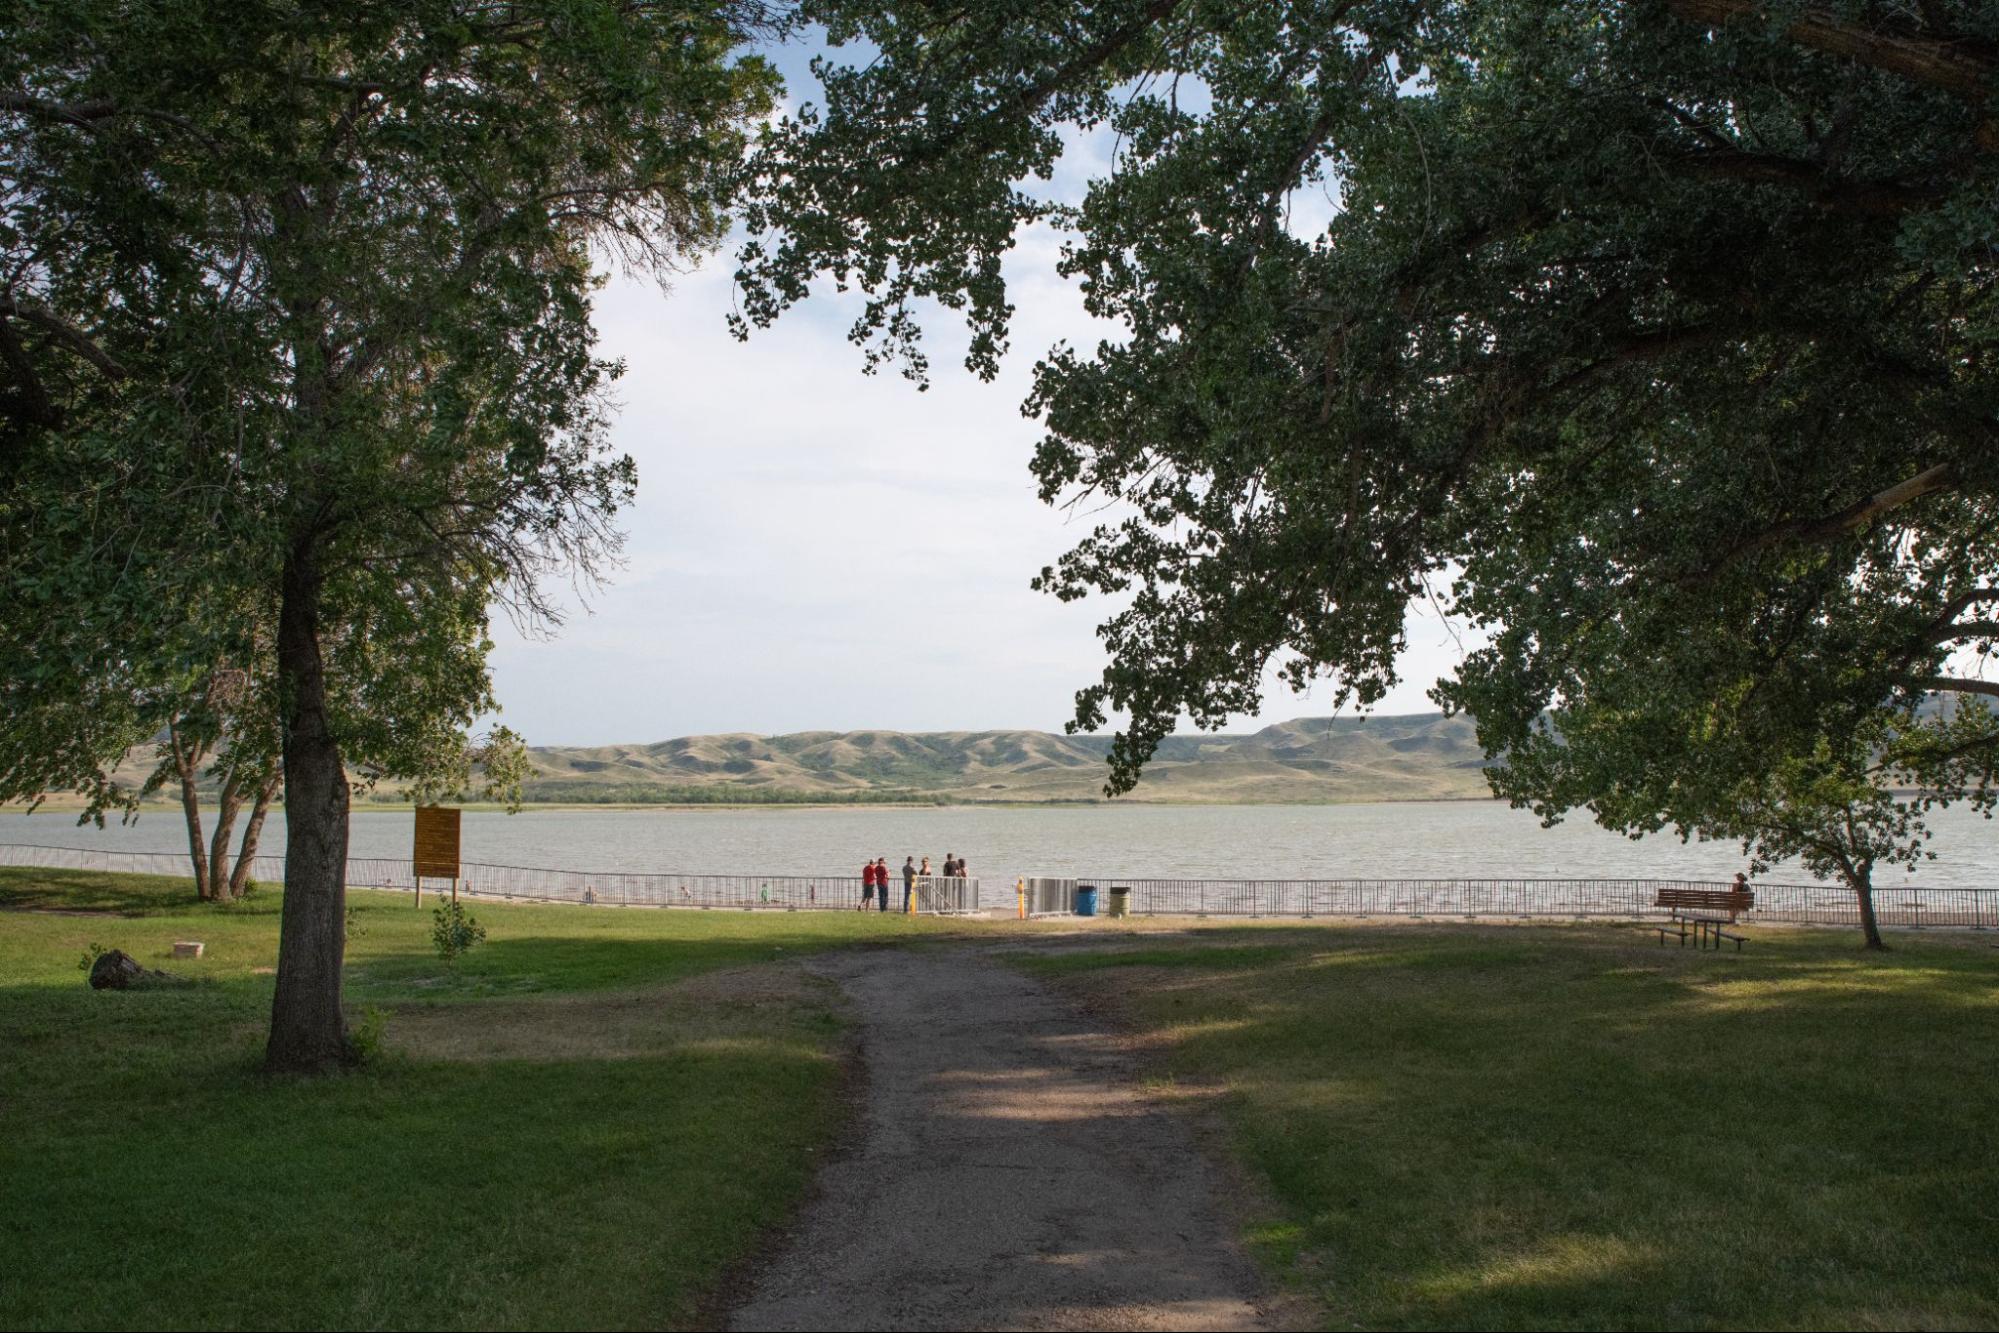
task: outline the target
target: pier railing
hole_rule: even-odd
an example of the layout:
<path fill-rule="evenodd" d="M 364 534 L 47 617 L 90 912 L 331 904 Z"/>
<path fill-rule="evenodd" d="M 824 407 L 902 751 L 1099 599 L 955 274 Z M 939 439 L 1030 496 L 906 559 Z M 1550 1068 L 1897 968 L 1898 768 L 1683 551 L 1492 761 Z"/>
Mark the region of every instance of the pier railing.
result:
<path fill-rule="evenodd" d="M 1665 915 L 1655 904 L 1662 889 L 1720 889 L 1727 883 L 1670 879 L 1607 878 L 1324 879 L 1306 880 L 1138 878 L 1126 876 L 1025 877 L 1019 881 L 1030 916 L 1073 914 L 1078 887 L 1096 886 L 1100 913 L 1113 887 L 1129 888 L 1132 915 L 1469 919 L 1652 919 Z M 458 890 L 473 897 L 577 904 L 758 910 L 851 910 L 861 903 L 861 877 L 558 870 L 473 863 L 462 866 Z M 1890 888 L 1875 889 L 1875 911 L 1882 926 L 1999 929 L 1999 889 Z M 1756 883 L 1747 922 L 1858 925 L 1854 894 L 1837 884 Z M 186 854 L 0 844 L 0 865 L 132 872 L 191 878 Z M 1011 916 L 1018 900 L 1012 880 L 922 877 L 915 884 L 919 912 L 965 914 L 989 911 Z M 349 887 L 411 892 L 417 887 L 408 860 L 352 857 L 346 867 Z M 283 857 L 256 857 L 252 874 L 263 883 L 283 883 Z M 900 875 L 892 875 L 891 909 L 900 908 Z M 447 889 L 445 881 L 425 880 L 429 891 Z"/>

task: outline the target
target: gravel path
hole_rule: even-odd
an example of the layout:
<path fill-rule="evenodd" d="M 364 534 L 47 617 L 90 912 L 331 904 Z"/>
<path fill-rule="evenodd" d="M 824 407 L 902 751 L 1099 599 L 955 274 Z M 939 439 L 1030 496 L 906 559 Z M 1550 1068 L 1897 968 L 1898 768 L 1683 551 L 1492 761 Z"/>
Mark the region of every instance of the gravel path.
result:
<path fill-rule="evenodd" d="M 864 1137 L 823 1171 L 820 1192 L 730 1319 L 734 1329 L 1255 1329 L 1257 1284 L 1220 1214 L 1213 1175 L 1181 1119 L 1138 1086 L 1132 1065 L 1108 1029 L 1038 983 L 964 949 L 841 952 L 812 964 L 847 990 L 861 1018 L 867 1104 L 853 1132 Z"/>

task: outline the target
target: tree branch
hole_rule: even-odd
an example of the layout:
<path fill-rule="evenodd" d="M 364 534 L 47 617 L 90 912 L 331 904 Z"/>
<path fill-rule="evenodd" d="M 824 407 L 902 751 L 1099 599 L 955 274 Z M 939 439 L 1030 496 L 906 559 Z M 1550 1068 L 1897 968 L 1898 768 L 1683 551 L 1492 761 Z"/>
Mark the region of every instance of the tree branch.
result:
<path fill-rule="evenodd" d="M 1990 54 L 1971 42 L 1886 33 L 1841 20 L 1828 7 L 1810 6 L 1784 28 L 1785 35 L 1801 45 L 1835 56 L 1841 56 L 1981 104 L 1986 100 L 1996 66 Z M 1667 9 L 1679 18 L 1716 27 L 1733 22 L 1764 23 L 1768 7 L 1757 0 L 1667 0 Z"/>
<path fill-rule="evenodd" d="M 1730 149 L 1714 148 L 1688 152 L 1679 159 L 1682 167 L 1698 174 L 1750 183 L 1779 185 L 1807 193 L 1817 206 L 1831 212 L 1878 217 L 1896 217 L 1940 202 L 1946 193 L 1940 188 L 1895 181 L 1845 181 L 1810 162 L 1769 154 L 1759 154 Z"/>
<path fill-rule="evenodd" d="M 61 423 L 63 415 L 50 398 L 32 362 L 8 321 L 0 318 L 0 362 L 17 388 L 16 392 L 0 397 L 0 412 L 26 425 L 54 428 Z M 10 442 L 19 445 L 22 437 L 12 434 Z"/>
<path fill-rule="evenodd" d="M 1031 116 L 1073 80 L 1100 68 L 1172 15 L 1183 0 L 1153 0 L 1137 16 L 1070 59 L 1019 90 L 1010 100 L 943 131 L 917 158 L 902 164 L 905 168 L 920 167 L 938 159 L 977 131 L 1015 115 Z"/>
<path fill-rule="evenodd" d="M 1797 519 L 1772 526 L 1736 544 L 1702 573 L 1701 582 L 1713 578 L 1722 568 L 1750 554 L 1785 542 L 1820 543 L 1835 540 L 1860 528 L 1881 515 L 1935 492 L 1951 489 L 1956 483 L 1956 465 L 1947 462 L 1927 469 L 1906 480 L 1867 497 L 1835 513 L 1813 519 Z"/>
<path fill-rule="evenodd" d="M 0 295 L 0 318 L 12 316 L 52 334 L 108 377 L 115 380 L 125 379 L 129 373 L 125 367 L 107 353 L 87 334 L 39 306 L 19 303 L 12 295 Z"/>
<path fill-rule="evenodd" d="M 1975 694 L 1999 698 L 1999 683 L 1970 678 L 1946 677 L 1938 676 L 1927 678 L 1920 682 L 1924 687 L 1936 691 Z"/>
<path fill-rule="evenodd" d="M 94 122 L 118 115 L 118 109 L 108 100 L 100 100 L 63 104 L 15 91 L 0 92 L 0 111 L 47 117 L 85 128 L 94 128 Z"/>
<path fill-rule="evenodd" d="M 1956 622 L 1941 626 L 1932 631 L 1932 642 L 1943 643 L 1965 638 L 1999 638 L 1999 622 L 1991 621 Z"/>

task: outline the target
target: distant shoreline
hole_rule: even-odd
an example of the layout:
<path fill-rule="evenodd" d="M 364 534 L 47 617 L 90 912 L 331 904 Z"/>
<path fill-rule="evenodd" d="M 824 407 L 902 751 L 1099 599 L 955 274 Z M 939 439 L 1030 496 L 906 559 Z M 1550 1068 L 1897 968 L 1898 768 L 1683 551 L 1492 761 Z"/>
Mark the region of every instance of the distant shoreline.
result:
<path fill-rule="evenodd" d="M 1468 719 L 1431 713 L 1353 718 L 1298 719 L 1249 732 L 1167 736 L 1148 759 L 1138 791 L 1112 800 L 1102 794 L 1111 769 L 1112 737 L 1027 730 L 933 732 L 821 731 L 762 736 L 740 733 L 683 737 L 648 744 L 531 747 L 523 788 L 528 808 L 657 810 L 771 808 L 1087 808 L 1134 804 L 1200 807 L 1247 805 L 1309 806 L 1489 799 L 1486 758 Z M 158 768 L 156 747 L 142 744 L 107 775 L 124 792 L 138 792 Z M 390 778 L 370 788 L 352 774 L 357 809 L 408 808 L 405 782 Z M 177 805 L 178 786 L 154 791 L 145 809 Z M 67 795 L 48 808 L 75 810 L 81 802 Z M 498 809 L 491 803 L 468 801 L 463 808 Z"/>
<path fill-rule="evenodd" d="M 1396 796 L 1380 795 L 1293 801 L 1263 799 L 1234 801 L 1138 797 L 1128 798 L 1074 798 L 1020 801 L 935 799 L 899 802 L 823 800 L 708 801 L 696 802 L 524 802 L 517 813 L 606 811 L 611 812 L 670 811 L 702 812 L 868 810 L 1025 810 L 1138 807 L 1194 808 L 1269 807 L 1306 808 L 1377 804 L 1415 805 L 1488 803 L 1501 799 L 1493 796 Z M 51 797 L 32 813 L 44 815 L 75 815 L 83 813 L 87 803 L 76 797 Z M 351 813 L 408 813 L 415 808 L 414 802 L 360 800 L 351 805 Z M 182 808 L 178 799 L 143 801 L 138 808 L 140 814 L 179 813 Z M 505 813 L 508 806 L 497 802 L 444 802 L 456 808 L 477 813 Z M 0 815 L 29 814 L 26 803 L 0 803 Z M 118 822 L 120 812 L 106 811 L 105 823 Z M 270 808 L 273 816 L 284 813 L 281 801 Z M 205 802 L 204 811 L 214 808 Z"/>

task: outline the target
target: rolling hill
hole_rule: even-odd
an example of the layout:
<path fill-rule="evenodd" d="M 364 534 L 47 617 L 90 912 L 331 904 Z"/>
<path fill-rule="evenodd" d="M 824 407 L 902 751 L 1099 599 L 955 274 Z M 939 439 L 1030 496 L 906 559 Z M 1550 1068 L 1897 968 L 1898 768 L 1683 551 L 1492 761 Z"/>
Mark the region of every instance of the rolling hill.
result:
<path fill-rule="evenodd" d="M 686 737 L 645 745 L 535 748 L 527 798 L 535 802 L 868 802 L 904 800 L 966 802 L 1054 802 L 1100 800 L 1110 737 L 1018 730 L 913 733 L 869 730 L 850 732 L 815 731 L 773 736 L 729 734 Z M 1169 737 L 1129 800 L 1181 802 L 1320 802 L 1370 800 L 1484 798 L 1482 758 L 1469 720 L 1430 713 L 1399 716 L 1305 719 L 1272 725 L 1249 734 L 1185 735 Z"/>

